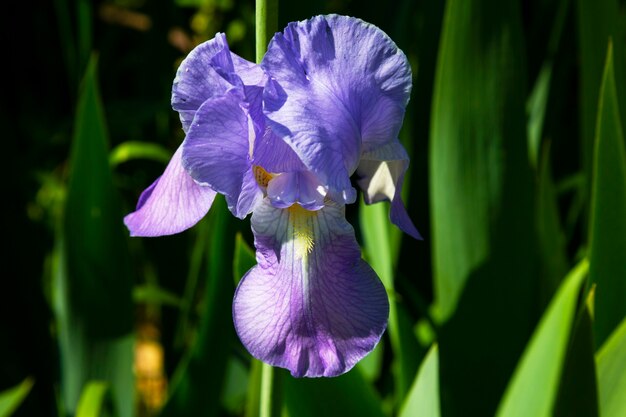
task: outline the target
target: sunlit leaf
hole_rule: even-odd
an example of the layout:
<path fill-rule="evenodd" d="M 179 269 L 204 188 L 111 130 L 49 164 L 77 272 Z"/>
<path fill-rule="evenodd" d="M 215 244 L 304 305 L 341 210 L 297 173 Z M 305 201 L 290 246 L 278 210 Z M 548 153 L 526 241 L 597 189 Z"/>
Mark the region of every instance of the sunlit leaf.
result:
<path fill-rule="evenodd" d="M 76 413 L 76 417 L 99 417 L 103 415 L 107 407 L 108 392 L 109 384 L 101 381 L 90 381 L 85 387 L 79 401 Z"/>
<path fill-rule="evenodd" d="M 528 160 L 525 104 L 527 91 L 521 16 L 518 3 L 489 0 L 451 0 L 446 3 L 433 99 L 429 160 L 435 307 L 435 319 L 443 323 L 438 333 L 442 414 L 448 416 L 493 415 L 505 385 L 511 374 L 538 317 L 539 266 L 535 230 L 533 176 Z"/>
<path fill-rule="evenodd" d="M 530 260 L 527 247 L 532 238 L 529 233 L 532 229 L 532 185 L 526 149 L 524 105 L 525 83 L 519 11 L 514 3 L 506 2 L 453 0 L 447 3 L 434 91 L 430 158 L 431 198 L 434 252 L 435 290 L 440 314 L 444 320 L 453 312 L 470 273 L 491 257 L 495 248 L 504 245 L 511 254 Z M 528 266 L 519 272 L 509 264 L 502 271 L 520 276 L 528 276 Z"/>
<path fill-rule="evenodd" d="M 570 272 L 557 292 L 544 314 L 519 362 L 514 374 L 508 385 L 497 412 L 497 417 L 531 416 L 542 417 L 551 415 L 557 392 L 562 368 L 570 336 L 581 286 L 587 274 L 589 265 L 585 259 Z"/>
<path fill-rule="evenodd" d="M 423 361 L 414 382 L 400 411 L 399 417 L 440 417 L 439 379 L 438 356 L 438 348 L 435 343 L 430 349 Z"/>
<path fill-rule="evenodd" d="M 167 151 L 163 146 L 149 142 L 130 141 L 121 143 L 112 150 L 109 157 L 109 161 L 112 166 L 115 166 L 134 159 L 145 159 L 152 160 L 166 164 L 168 163 L 171 157 L 171 152 Z"/>
<path fill-rule="evenodd" d="M 624 401 L 624 394 L 626 391 L 626 319 L 624 319 L 601 348 L 596 356 L 599 397 L 599 405 L 602 417 L 621 417 L 626 415 L 626 401 Z"/>
<path fill-rule="evenodd" d="M 372 352 L 371 352 L 356 365 L 362 375 L 368 382 L 373 383 L 378 379 L 381 373 L 383 365 L 383 359 L 384 341 L 380 341 L 377 345 Z"/>
<path fill-rule="evenodd" d="M 596 284 L 594 315 L 594 331 L 596 347 L 601 345 L 626 315 L 626 262 L 624 258 L 626 251 L 626 155 L 623 132 L 620 120 L 618 98 L 615 83 L 612 47 L 609 45 L 598 107 L 598 116 L 597 120 L 590 222 L 590 240 L 589 249 L 591 282 Z"/>
<path fill-rule="evenodd" d="M 0 392 L 0 417 L 7 417 L 13 414 L 13 413 L 20 405 L 28 395 L 34 383 L 33 378 L 27 378 L 16 386 Z"/>
<path fill-rule="evenodd" d="M 387 204 L 379 204 L 367 205 L 361 200 L 360 211 L 360 225 L 363 236 L 366 255 L 366 259 L 379 276 L 389 294 L 390 308 L 388 331 L 395 362 L 393 365 L 395 374 L 397 400 L 401 401 L 407 393 L 417 369 L 419 358 L 415 353 L 419 346 L 411 328 L 413 325 L 401 326 L 401 320 L 394 289 L 394 256 L 391 252 L 390 226 Z"/>

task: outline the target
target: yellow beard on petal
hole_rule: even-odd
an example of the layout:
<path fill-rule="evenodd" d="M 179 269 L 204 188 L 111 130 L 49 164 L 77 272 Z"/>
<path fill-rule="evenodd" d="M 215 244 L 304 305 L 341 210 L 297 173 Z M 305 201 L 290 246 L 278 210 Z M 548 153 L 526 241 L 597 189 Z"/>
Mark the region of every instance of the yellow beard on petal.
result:
<path fill-rule="evenodd" d="M 254 176 L 258 184 L 262 187 L 266 188 L 268 185 L 270 181 L 274 176 L 273 174 L 268 173 L 265 169 L 260 166 L 255 165 L 254 164 L 253 169 Z"/>
<path fill-rule="evenodd" d="M 288 208 L 294 246 L 296 256 L 301 259 L 305 258 L 313 249 L 315 243 L 314 238 L 313 221 L 313 217 L 317 215 L 317 212 L 307 210 L 303 208 L 298 204 L 295 204 Z"/>

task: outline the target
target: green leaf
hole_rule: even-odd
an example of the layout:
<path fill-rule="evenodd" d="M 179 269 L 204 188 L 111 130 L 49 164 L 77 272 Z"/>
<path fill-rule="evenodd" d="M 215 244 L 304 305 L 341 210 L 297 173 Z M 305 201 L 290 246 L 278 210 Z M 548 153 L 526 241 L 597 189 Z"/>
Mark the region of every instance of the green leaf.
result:
<path fill-rule="evenodd" d="M 533 167 L 538 167 L 543 129 L 552 73 L 552 64 L 545 64 L 541 69 L 527 102 L 528 122 L 527 126 L 528 136 L 529 159 Z"/>
<path fill-rule="evenodd" d="M 107 397 L 109 385 L 107 382 L 99 381 L 91 381 L 85 386 L 78 405 L 76 413 L 76 417 L 101 417 L 106 410 L 108 397 Z"/>
<path fill-rule="evenodd" d="M 514 2 L 452 0 L 447 2 L 434 90 L 430 145 L 430 181 L 436 301 L 443 321 L 452 314 L 470 274 L 492 256 L 498 247 L 511 255 L 520 268 L 501 261 L 502 273 L 510 279 L 527 279 L 534 258 L 529 248 L 533 246 L 532 179 L 527 156 L 525 130 L 525 79 L 519 10 Z"/>
<path fill-rule="evenodd" d="M 621 39 L 618 24 L 620 13 L 618 0 L 577 0 L 577 7 L 580 72 L 580 83 L 581 153 L 584 171 L 588 179 L 592 178 L 594 129 L 597 121 L 597 104 L 600 97 L 600 87 L 603 80 L 605 51 L 610 38 Z M 616 87 L 620 97 L 626 97 L 626 69 L 624 63 L 626 52 L 622 44 L 616 51 L 615 71 L 619 85 Z M 622 123 L 626 123 L 626 109 L 622 109 L 621 117 Z M 589 195 L 588 184 L 585 196 Z"/>
<path fill-rule="evenodd" d="M 70 297 L 73 313 L 84 320 L 86 331 L 97 337 L 108 336 L 117 336 L 128 333 L 132 328 L 132 281 L 129 254 L 126 237 L 127 233 L 123 227 L 121 205 L 117 191 L 114 186 L 108 162 L 107 133 L 97 82 L 96 70 L 97 60 L 93 56 L 86 72 L 77 109 L 74 135 L 70 160 L 70 176 L 64 214 L 63 229 L 66 250 Z"/>
<path fill-rule="evenodd" d="M 538 417 L 551 415 L 556 396 L 561 373 L 573 323 L 581 286 L 588 271 L 589 265 L 587 260 L 583 260 L 567 276 L 554 297 L 543 316 L 522 356 L 513 376 L 508 385 L 497 412 L 497 417 L 532 416 Z"/>
<path fill-rule="evenodd" d="M 130 417 L 133 409 L 133 383 L 132 366 L 134 341 L 131 334 L 133 327 L 132 279 L 126 231 L 123 226 L 121 205 L 112 178 L 108 161 L 107 134 L 96 74 L 97 59 L 92 56 L 85 75 L 77 107 L 74 135 L 69 165 L 70 175 L 62 227 L 57 235 L 55 251 L 54 301 L 59 337 L 61 364 L 61 391 L 66 411 L 74 413 L 83 385 L 93 379 L 108 381 L 113 391 L 117 413 L 122 417 Z"/>
<path fill-rule="evenodd" d="M 247 389 L 246 408 L 245 417 L 258 417 L 260 413 L 261 383 L 261 376 L 263 364 L 259 360 L 252 358 L 249 373 L 249 380 Z"/>
<path fill-rule="evenodd" d="M 196 313 L 193 309 L 195 301 L 198 295 L 198 283 L 201 273 L 201 268 L 206 257 L 208 242 L 207 236 L 212 227 L 212 221 L 215 216 L 206 216 L 194 227 L 196 234 L 195 242 L 192 247 L 190 259 L 189 270 L 186 279 L 184 294 L 181 299 L 181 307 L 174 342 L 175 348 L 182 348 L 193 335 L 192 323 Z"/>
<path fill-rule="evenodd" d="M 562 35 L 569 9 L 570 0 L 560 0 L 555 15 L 549 38 L 546 57 L 529 96 L 526 105 L 528 116 L 527 126 L 529 157 L 531 163 L 534 168 L 539 168 L 541 146 L 543 137 L 544 121 L 546 114 L 546 110 L 551 89 L 552 77 L 555 56 L 561 41 Z"/>
<path fill-rule="evenodd" d="M 599 405 L 602 417 L 621 417 L 626 415 L 626 401 L 624 401 L 624 394 L 626 391 L 626 319 L 624 319 L 601 348 L 596 357 L 599 394 Z"/>
<path fill-rule="evenodd" d="M 586 301 L 581 306 L 572 334 L 561 376 L 558 396 L 553 415 L 557 417 L 598 417 L 598 397 L 596 380 L 595 351 L 593 340 L 591 315 Z"/>
<path fill-rule="evenodd" d="M 542 261 L 541 300 L 542 305 L 546 305 L 558 287 L 560 281 L 567 272 L 566 240 L 561 226 L 555 188 L 552 180 L 550 166 L 550 148 L 546 145 L 544 149 L 538 169 L 537 206 L 537 230 L 540 256 Z"/>
<path fill-rule="evenodd" d="M 623 132 L 620 120 L 618 100 L 613 67 L 613 49 L 609 45 L 598 107 L 591 206 L 589 255 L 590 261 L 590 281 L 596 284 L 595 296 L 594 329 L 596 346 L 600 346 L 618 325 L 626 315 L 626 263 L 623 258 L 626 253 L 626 155 Z"/>
<path fill-rule="evenodd" d="M 128 141 L 120 144 L 113 149 L 110 154 L 109 159 L 111 166 L 116 166 L 122 163 L 135 159 L 145 159 L 152 160 L 166 164 L 168 163 L 171 157 L 171 153 L 162 146 L 154 143 L 134 141 Z"/>
<path fill-rule="evenodd" d="M 423 361 L 413 384 L 399 414 L 399 417 L 440 417 L 439 378 L 439 370 L 438 349 L 437 344 L 433 344 Z"/>
<path fill-rule="evenodd" d="M 225 410 L 234 415 L 242 415 L 244 410 L 245 400 L 247 392 L 247 386 L 249 382 L 248 371 L 240 358 L 233 356 L 231 356 L 228 361 L 221 402 Z"/>
<path fill-rule="evenodd" d="M 518 2 L 490 0 L 451 0 L 446 3 L 433 98 L 429 166 L 435 305 L 432 313 L 441 326 L 438 333 L 442 414 L 448 416 L 493 415 L 509 378 L 539 316 L 538 305 L 539 271 L 536 234 L 533 173 L 528 161 L 525 102 L 527 93 L 521 18 Z"/>
<path fill-rule="evenodd" d="M 0 417 L 7 417 L 13 414 L 28 395 L 34 383 L 33 379 L 29 377 L 25 379 L 19 384 L 0 393 Z"/>
<path fill-rule="evenodd" d="M 395 379 L 396 400 L 399 404 L 408 392 L 419 363 L 415 352 L 420 348 L 413 332 L 411 323 L 403 323 L 395 295 L 394 284 L 394 276 L 393 255 L 391 251 L 390 226 L 387 204 L 380 204 L 366 205 L 361 199 L 360 212 L 360 224 L 364 242 L 366 258 L 383 283 L 389 296 L 390 308 L 388 327 L 388 332 L 394 356 L 394 362 L 393 366 Z"/>
<path fill-rule="evenodd" d="M 233 259 L 235 240 L 234 221 L 227 209 L 224 199 L 218 195 L 213 204 L 210 213 L 212 229 L 206 238 L 210 239 L 209 246 L 206 256 L 209 271 L 207 276 L 198 333 L 194 343 L 179 365 L 172 379 L 170 397 L 161 414 L 162 417 L 173 416 L 213 416 L 219 413 L 229 354 L 234 335 L 231 304 L 234 291 L 232 278 Z"/>
<path fill-rule="evenodd" d="M 373 351 L 366 356 L 356 365 L 359 370 L 366 381 L 373 383 L 379 378 L 382 370 L 383 363 L 384 345 L 385 345 L 384 340 L 381 340 L 376 346 Z"/>
<path fill-rule="evenodd" d="M 181 303 L 180 297 L 154 284 L 147 284 L 134 287 L 133 292 L 133 300 L 137 303 L 167 305 L 174 307 L 180 307 Z"/>
<path fill-rule="evenodd" d="M 235 250 L 233 262 L 233 266 L 234 280 L 236 286 L 241 279 L 256 263 L 255 251 L 247 244 L 240 233 L 238 233 L 235 240 Z"/>
<path fill-rule="evenodd" d="M 301 379 L 295 379 L 285 373 L 283 382 L 284 386 L 284 397 L 289 417 L 343 417 L 348 416 L 371 417 L 384 417 L 381 403 L 376 392 L 370 384 L 366 382 L 357 369 L 353 370 L 341 376 L 335 378 Z"/>

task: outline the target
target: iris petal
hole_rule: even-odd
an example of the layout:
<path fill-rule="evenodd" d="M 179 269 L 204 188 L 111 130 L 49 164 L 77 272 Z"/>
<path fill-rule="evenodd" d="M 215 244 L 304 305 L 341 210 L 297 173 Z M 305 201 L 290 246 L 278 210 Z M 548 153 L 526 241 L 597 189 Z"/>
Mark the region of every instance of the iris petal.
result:
<path fill-rule="evenodd" d="M 296 203 L 298 203 L 307 210 L 318 210 L 324 207 L 324 202 L 326 191 L 317 180 L 314 175 L 305 171 L 283 173 L 272 179 L 267 188 L 267 194 L 274 207 L 281 208 L 287 208 Z"/>
<path fill-rule="evenodd" d="M 262 191 L 256 183 L 252 172 L 251 149 L 255 134 L 252 121 L 247 111 L 242 106 L 241 98 L 232 91 L 221 97 L 208 100 L 199 108 L 183 144 L 183 164 L 190 174 L 198 183 L 207 185 L 216 191 L 225 195 L 228 207 L 235 216 L 242 218 L 249 214 L 262 197 Z"/>
<path fill-rule="evenodd" d="M 346 372 L 375 347 L 386 327 L 389 309 L 387 295 L 381 282 L 370 266 L 362 260 L 352 227 L 345 220 L 343 207 L 331 204 L 318 211 L 308 211 L 297 205 L 287 209 L 276 209 L 265 200 L 256 208 L 252 218 L 252 226 L 255 237 L 258 265 L 252 268 L 241 281 L 235 295 L 233 310 L 235 326 L 240 339 L 253 356 L 272 365 L 288 368 L 295 377 L 335 376 Z"/>
<path fill-rule="evenodd" d="M 160 236 L 178 233 L 195 225 L 208 211 L 216 195 L 215 191 L 208 187 L 198 185 L 183 168 L 181 163 L 182 145 L 172 157 L 162 176 L 143 192 L 139 200 L 136 211 L 125 216 L 124 221 L 132 236 Z"/>
<path fill-rule="evenodd" d="M 244 85 L 262 85 L 265 81 L 264 73 L 260 67 L 230 52 L 224 33 L 218 33 L 214 38 L 194 48 L 183 61 L 179 67 L 173 84 L 171 102 L 173 109 L 179 112 L 184 131 L 187 132 L 199 107 L 208 99 L 223 95 L 228 89 Z"/>
<path fill-rule="evenodd" d="M 409 164 L 409 157 L 400 142 L 397 139 L 372 151 L 363 153 L 357 172 L 359 186 L 364 192 L 364 199 L 367 204 L 372 204 L 381 201 L 391 201 L 390 220 L 404 232 L 417 239 L 422 239 L 407 213 L 401 198 L 401 192 L 405 173 Z"/>
<path fill-rule="evenodd" d="M 386 34 L 379 29 L 358 19 L 342 16 L 330 15 L 290 24 L 285 31 L 274 36 L 261 65 L 278 84 L 277 92 L 266 100 L 266 113 L 270 120 L 267 124 L 293 148 L 305 164 L 323 183 L 329 185 L 329 197 L 341 203 L 353 203 L 357 195 L 350 185 L 349 177 L 357 167 L 361 153 L 382 146 L 397 137 L 411 89 L 411 71 L 406 57 Z"/>

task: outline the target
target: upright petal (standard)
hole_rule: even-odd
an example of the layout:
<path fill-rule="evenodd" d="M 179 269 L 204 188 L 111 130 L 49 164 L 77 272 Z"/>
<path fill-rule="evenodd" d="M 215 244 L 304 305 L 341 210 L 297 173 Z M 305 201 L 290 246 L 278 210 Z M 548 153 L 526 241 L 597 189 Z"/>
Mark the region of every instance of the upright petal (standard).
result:
<path fill-rule="evenodd" d="M 261 64 L 271 78 L 277 82 L 279 88 L 272 98 L 265 100 L 269 126 L 293 148 L 305 164 L 329 189 L 329 197 L 339 203 L 353 203 L 356 198 L 356 191 L 351 187 L 349 177 L 357 168 L 361 154 L 381 146 L 397 137 L 411 90 L 411 71 L 406 57 L 386 34 L 379 29 L 356 18 L 335 15 L 318 16 L 306 21 L 290 24 L 284 32 L 275 35 Z"/>

